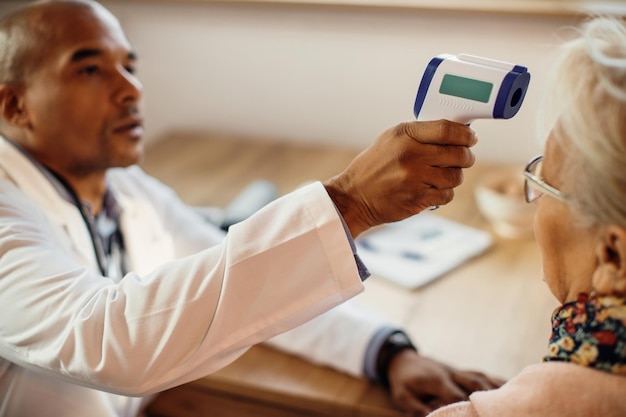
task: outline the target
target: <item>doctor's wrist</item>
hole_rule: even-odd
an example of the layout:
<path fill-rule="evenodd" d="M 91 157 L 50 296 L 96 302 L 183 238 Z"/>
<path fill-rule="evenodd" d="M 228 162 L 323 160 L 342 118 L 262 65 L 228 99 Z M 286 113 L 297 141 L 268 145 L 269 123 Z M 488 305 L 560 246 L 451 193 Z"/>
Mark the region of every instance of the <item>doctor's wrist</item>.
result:
<path fill-rule="evenodd" d="M 362 233 L 370 228 L 372 225 L 365 220 L 366 216 L 363 215 L 359 204 L 350 192 L 345 190 L 350 187 L 344 184 L 347 181 L 339 176 L 336 176 L 322 183 L 328 194 L 348 228 L 352 237 L 355 238 Z"/>

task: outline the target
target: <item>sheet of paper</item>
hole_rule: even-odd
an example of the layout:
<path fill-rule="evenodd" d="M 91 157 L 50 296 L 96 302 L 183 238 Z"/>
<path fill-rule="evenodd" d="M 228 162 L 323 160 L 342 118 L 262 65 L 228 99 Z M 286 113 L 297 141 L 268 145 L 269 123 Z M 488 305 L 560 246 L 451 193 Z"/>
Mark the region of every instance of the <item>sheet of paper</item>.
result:
<path fill-rule="evenodd" d="M 431 213 L 422 213 L 402 221 L 382 226 L 356 239 L 357 253 L 373 275 L 387 279 L 407 288 L 417 288 L 443 275 L 469 259 L 485 251 L 493 243 L 490 233 L 452 221 Z"/>

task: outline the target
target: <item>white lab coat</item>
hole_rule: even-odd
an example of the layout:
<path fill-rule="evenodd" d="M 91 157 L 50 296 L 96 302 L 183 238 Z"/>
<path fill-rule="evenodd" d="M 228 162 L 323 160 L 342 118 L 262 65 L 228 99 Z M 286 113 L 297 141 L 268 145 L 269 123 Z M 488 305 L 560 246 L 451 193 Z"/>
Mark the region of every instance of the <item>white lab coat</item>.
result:
<path fill-rule="evenodd" d="M 243 223 L 233 226 L 226 238 L 204 222 L 169 189 L 136 167 L 110 170 L 108 181 L 123 210 L 121 221 L 132 272 L 116 282 L 99 274 L 89 233 L 75 206 L 62 199 L 30 160 L 0 136 L 0 416 L 20 417 L 51 416 L 135 416 L 142 402 L 132 396 L 145 396 L 202 377 L 229 364 L 249 347 L 304 323 L 359 293 L 363 288 L 343 225 L 323 186 L 316 182 L 276 201 Z M 355 374 L 360 375 L 364 352 L 370 337 L 383 322 L 378 316 L 342 307 L 272 341 L 274 345 Z"/>

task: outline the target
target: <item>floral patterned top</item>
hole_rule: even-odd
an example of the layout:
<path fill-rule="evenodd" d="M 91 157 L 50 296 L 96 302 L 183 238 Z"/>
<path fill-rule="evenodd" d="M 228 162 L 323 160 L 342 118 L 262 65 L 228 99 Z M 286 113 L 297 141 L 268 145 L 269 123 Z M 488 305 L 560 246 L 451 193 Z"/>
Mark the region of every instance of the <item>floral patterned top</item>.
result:
<path fill-rule="evenodd" d="M 626 299 L 612 296 L 590 296 L 583 293 L 578 296 L 577 301 L 565 304 L 554 311 L 552 318 L 552 334 L 550 340 L 548 355 L 544 357 L 544 361 L 561 361 L 570 362 L 619 375 L 626 376 Z"/>

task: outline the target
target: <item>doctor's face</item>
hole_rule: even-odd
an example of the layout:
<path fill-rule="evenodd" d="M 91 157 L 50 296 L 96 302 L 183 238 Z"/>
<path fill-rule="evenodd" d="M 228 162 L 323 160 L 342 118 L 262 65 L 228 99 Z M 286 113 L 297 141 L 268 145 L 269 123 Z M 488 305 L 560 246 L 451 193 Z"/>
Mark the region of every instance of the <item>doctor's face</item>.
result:
<path fill-rule="evenodd" d="M 99 5 L 91 6 L 68 4 L 61 4 L 56 7 L 49 7 L 48 14 L 42 17 L 35 40 L 41 43 L 35 50 L 43 55 L 37 59 L 38 65 L 25 79 L 24 97 L 24 109 L 27 119 L 27 131 L 22 144 L 41 162 L 67 175 L 82 176 L 103 171 L 111 167 L 127 166 L 138 162 L 143 152 L 143 133 L 141 107 L 142 86 L 134 75 L 136 57 L 117 21 L 111 14 Z"/>

